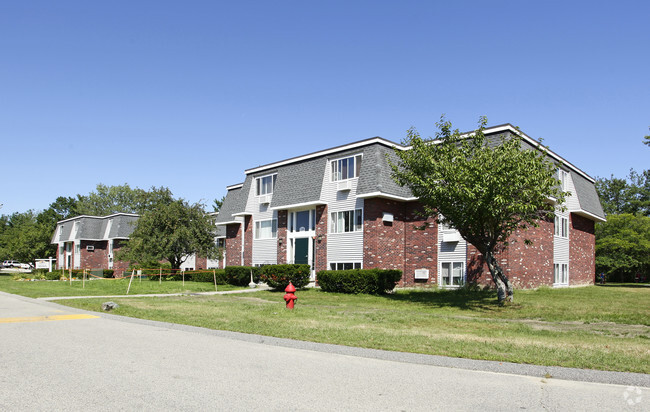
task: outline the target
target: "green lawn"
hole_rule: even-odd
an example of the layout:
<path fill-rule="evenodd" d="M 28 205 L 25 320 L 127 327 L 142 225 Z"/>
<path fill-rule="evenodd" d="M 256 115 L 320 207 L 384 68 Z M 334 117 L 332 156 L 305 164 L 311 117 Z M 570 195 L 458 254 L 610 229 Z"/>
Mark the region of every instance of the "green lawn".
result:
<path fill-rule="evenodd" d="M 285 310 L 281 292 L 262 291 L 244 295 L 191 296 L 164 298 L 113 298 L 120 305 L 115 314 L 219 329 L 287 338 L 379 349 L 523 363 L 646 373 L 650 373 L 650 287 L 623 287 L 593 286 L 584 288 L 544 289 L 533 291 L 515 291 L 516 303 L 499 308 L 493 291 L 477 292 L 426 290 L 402 290 L 387 296 L 350 295 L 327 293 L 317 290 L 298 291 L 296 310 Z M 99 310 L 103 300 L 98 299 L 67 300 L 60 303 L 89 310 Z"/>
<path fill-rule="evenodd" d="M 98 279 L 88 280 L 84 283 L 80 280 L 71 282 L 65 281 L 14 281 L 11 274 L 0 273 L 0 291 L 31 297 L 81 296 L 125 295 L 129 284 L 129 279 Z M 151 281 L 146 278 L 140 279 L 136 277 L 132 283 L 129 294 L 183 293 L 215 291 L 214 284 L 206 282 L 194 282 L 186 281 L 184 285 L 179 281 L 162 281 L 160 285 L 158 281 Z M 230 285 L 217 285 L 218 291 L 241 289 Z"/>

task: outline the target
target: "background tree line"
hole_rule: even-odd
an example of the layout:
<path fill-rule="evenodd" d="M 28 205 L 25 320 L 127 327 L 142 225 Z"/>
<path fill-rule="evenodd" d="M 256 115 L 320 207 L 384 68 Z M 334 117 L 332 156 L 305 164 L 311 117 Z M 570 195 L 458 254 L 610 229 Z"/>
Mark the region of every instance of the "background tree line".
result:
<path fill-rule="evenodd" d="M 130 213 L 139 214 L 144 224 L 140 230 L 136 229 L 123 253 L 122 258 L 135 262 L 168 260 L 175 269 L 183 262 L 187 255 L 200 252 L 202 256 L 214 257 L 218 255 L 214 242 L 214 224 L 209 214 L 205 212 L 203 204 L 198 203 L 191 205 L 182 199 L 175 199 L 171 191 L 165 187 L 153 187 L 148 190 L 132 188 L 127 184 L 115 186 L 108 186 L 98 183 L 96 190 L 86 195 L 77 195 L 73 197 L 59 197 L 43 211 L 31 210 L 0 216 L 0 261 L 11 259 L 29 263 L 39 258 L 55 257 L 57 247 L 50 243 L 58 221 L 82 215 L 104 216 L 116 213 Z M 217 212 L 221 202 L 215 199 L 213 208 Z M 160 247 L 162 238 L 171 239 L 164 247 Z M 156 247 L 152 246 L 152 239 L 156 241 Z"/>
<path fill-rule="evenodd" d="M 639 172 L 632 170 L 626 178 L 619 178 L 612 176 L 608 178 L 597 178 L 596 187 L 604 210 L 607 216 L 607 221 L 596 225 L 596 273 L 605 273 L 608 279 L 614 281 L 625 281 L 629 282 L 641 279 L 650 280 L 650 170 Z M 643 143 L 650 146 L 650 136 L 645 136 Z"/>

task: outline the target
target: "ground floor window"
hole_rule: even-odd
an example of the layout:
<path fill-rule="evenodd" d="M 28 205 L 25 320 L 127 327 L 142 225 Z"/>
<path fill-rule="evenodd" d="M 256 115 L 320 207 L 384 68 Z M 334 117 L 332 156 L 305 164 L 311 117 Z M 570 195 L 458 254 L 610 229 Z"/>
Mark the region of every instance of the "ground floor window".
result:
<path fill-rule="evenodd" d="M 556 263 L 555 265 L 554 263 L 554 284 L 559 285 L 568 285 L 568 264 L 560 264 Z"/>
<path fill-rule="evenodd" d="M 456 286 L 460 286 L 463 284 L 464 276 L 464 262 L 441 262 L 441 281 L 440 285 L 450 287 Z"/>
<path fill-rule="evenodd" d="M 344 270 L 357 269 L 361 269 L 362 265 L 361 262 L 331 262 L 330 265 L 330 269 L 333 270 Z"/>

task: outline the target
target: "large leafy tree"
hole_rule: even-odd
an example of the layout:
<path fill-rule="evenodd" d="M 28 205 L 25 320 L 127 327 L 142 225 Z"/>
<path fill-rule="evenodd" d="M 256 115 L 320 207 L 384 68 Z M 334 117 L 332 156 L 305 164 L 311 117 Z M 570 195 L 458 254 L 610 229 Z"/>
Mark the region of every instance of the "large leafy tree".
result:
<path fill-rule="evenodd" d="M 620 281 L 632 281 L 637 273 L 642 274 L 647 277 L 650 273 L 650 217 L 630 214 L 621 214 L 619 215 L 610 215 L 606 222 L 600 223 L 596 226 L 596 269 L 598 273 L 606 273 L 610 279 Z"/>
<path fill-rule="evenodd" d="M 507 246 L 508 240 L 515 231 L 538 225 L 538 221 L 553 215 L 557 204 L 562 204 L 566 194 L 560 190 L 556 174 L 557 166 L 550 162 L 545 155 L 545 148 L 540 145 L 534 150 L 523 149 L 519 135 L 504 137 L 495 145 L 483 133 L 488 120 L 482 116 L 477 130 L 470 136 L 463 135 L 442 117 L 434 140 L 421 138 L 415 129 L 411 127 L 403 144 L 412 148 L 405 151 L 395 150 L 398 161 L 391 165 L 394 179 L 398 184 L 408 187 L 422 204 L 426 215 L 456 228 L 464 239 L 475 247 L 483 255 L 497 289 L 498 301 L 502 304 L 506 298 L 512 301 L 513 289 L 512 284 L 499 264 L 495 254 Z"/>
<path fill-rule="evenodd" d="M 55 249 L 50 243 L 53 230 L 50 223 L 39 221 L 40 213 L 38 216 L 34 211 L 30 210 L 23 213 L 17 213 L 1 218 L 2 228 L 0 232 L 0 260 L 13 259 L 23 262 L 32 262 L 38 258 L 43 258 L 54 255 Z"/>
<path fill-rule="evenodd" d="M 612 175 L 610 178 L 597 178 L 596 183 L 596 187 L 604 210 L 607 215 L 622 214 L 638 214 L 650 216 L 650 170 L 646 170 L 641 173 L 632 170 L 626 179 L 617 178 Z"/>
<path fill-rule="evenodd" d="M 164 187 L 157 188 L 153 187 L 148 191 L 143 189 L 137 188 L 132 189 L 128 184 L 113 186 L 109 186 L 99 183 L 95 191 L 85 195 L 78 195 L 76 210 L 79 214 L 102 216 L 109 215 L 115 213 L 132 213 L 141 214 L 156 207 L 160 204 L 171 203 L 174 197 L 168 188 Z"/>
<path fill-rule="evenodd" d="M 183 200 L 176 200 L 169 203 L 160 205 L 156 208 L 143 213 L 138 221 L 135 229 L 126 245 L 117 255 L 117 259 L 140 263 L 144 262 L 166 260 L 170 263 L 173 269 L 179 269 L 181 264 L 192 254 L 214 258 L 219 254 L 214 239 L 214 231 L 215 227 L 213 218 L 203 210 L 203 205 L 198 203 L 191 205 Z"/>

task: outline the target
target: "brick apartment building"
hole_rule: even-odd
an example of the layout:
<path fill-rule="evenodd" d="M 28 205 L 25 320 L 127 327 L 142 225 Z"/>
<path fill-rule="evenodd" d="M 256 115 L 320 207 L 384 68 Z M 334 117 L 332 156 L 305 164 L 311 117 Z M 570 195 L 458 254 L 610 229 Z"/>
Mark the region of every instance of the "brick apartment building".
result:
<path fill-rule="evenodd" d="M 129 266 L 129 262 L 117 260 L 115 255 L 134 230 L 139 216 L 135 214 L 118 213 L 107 216 L 79 216 L 59 221 L 51 242 L 57 245 L 57 252 L 56 269 L 111 269 L 121 275 Z M 180 267 L 185 270 L 219 268 L 223 267 L 223 261 L 208 259 L 191 255 Z M 224 237 L 217 232 L 217 242 L 223 242 L 218 239 Z"/>
<path fill-rule="evenodd" d="M 369 268 L 395 268 L 403 271 L 402 286 L 420 284 L 453 287 L 469 282 L 492 284 L 491 277 L 478 252 L 453 229 L 438 224 L 432 219 L 423 220 L 416 212 L 422 207 L 408 189 L 392 181 L 388 158 L 396 160 L 394 149 L 409 150 L 399 144 L 377 137 L 276 162 L 246 170 L 244 182 L 230 186 L 216 223 L 225 228 L 225 265 L 258 265 L 288 263 L 307 263 L 311 265 L 313 280 L 317 271 L 328 269 Z M 528 229 L 524 237 L 533 240 L 533 245 L 523 244 L 524 233 L 514 233 L 511 246 L 499 256 L 502 266 L 516 287 L 563 286 L 593 283 L 595 272 L 595 248 L 594 223 L 605 219 L 594 185 L 594 179 L 558 155 L 549 151 L 548 158 L 560 165 L 558 175 L 566 191 L 572 192 L 566 202 L 566 211 L 558 213 L 554 221 L 542 221 L 539 228 Z M 510 136 L 518 132 L 511 124 L 487 128 L 484 133 L 495 142 L 502 135 Z M 522 145 L 533 149 L 539 143 L 519 131 L 523 140 Z"/>

